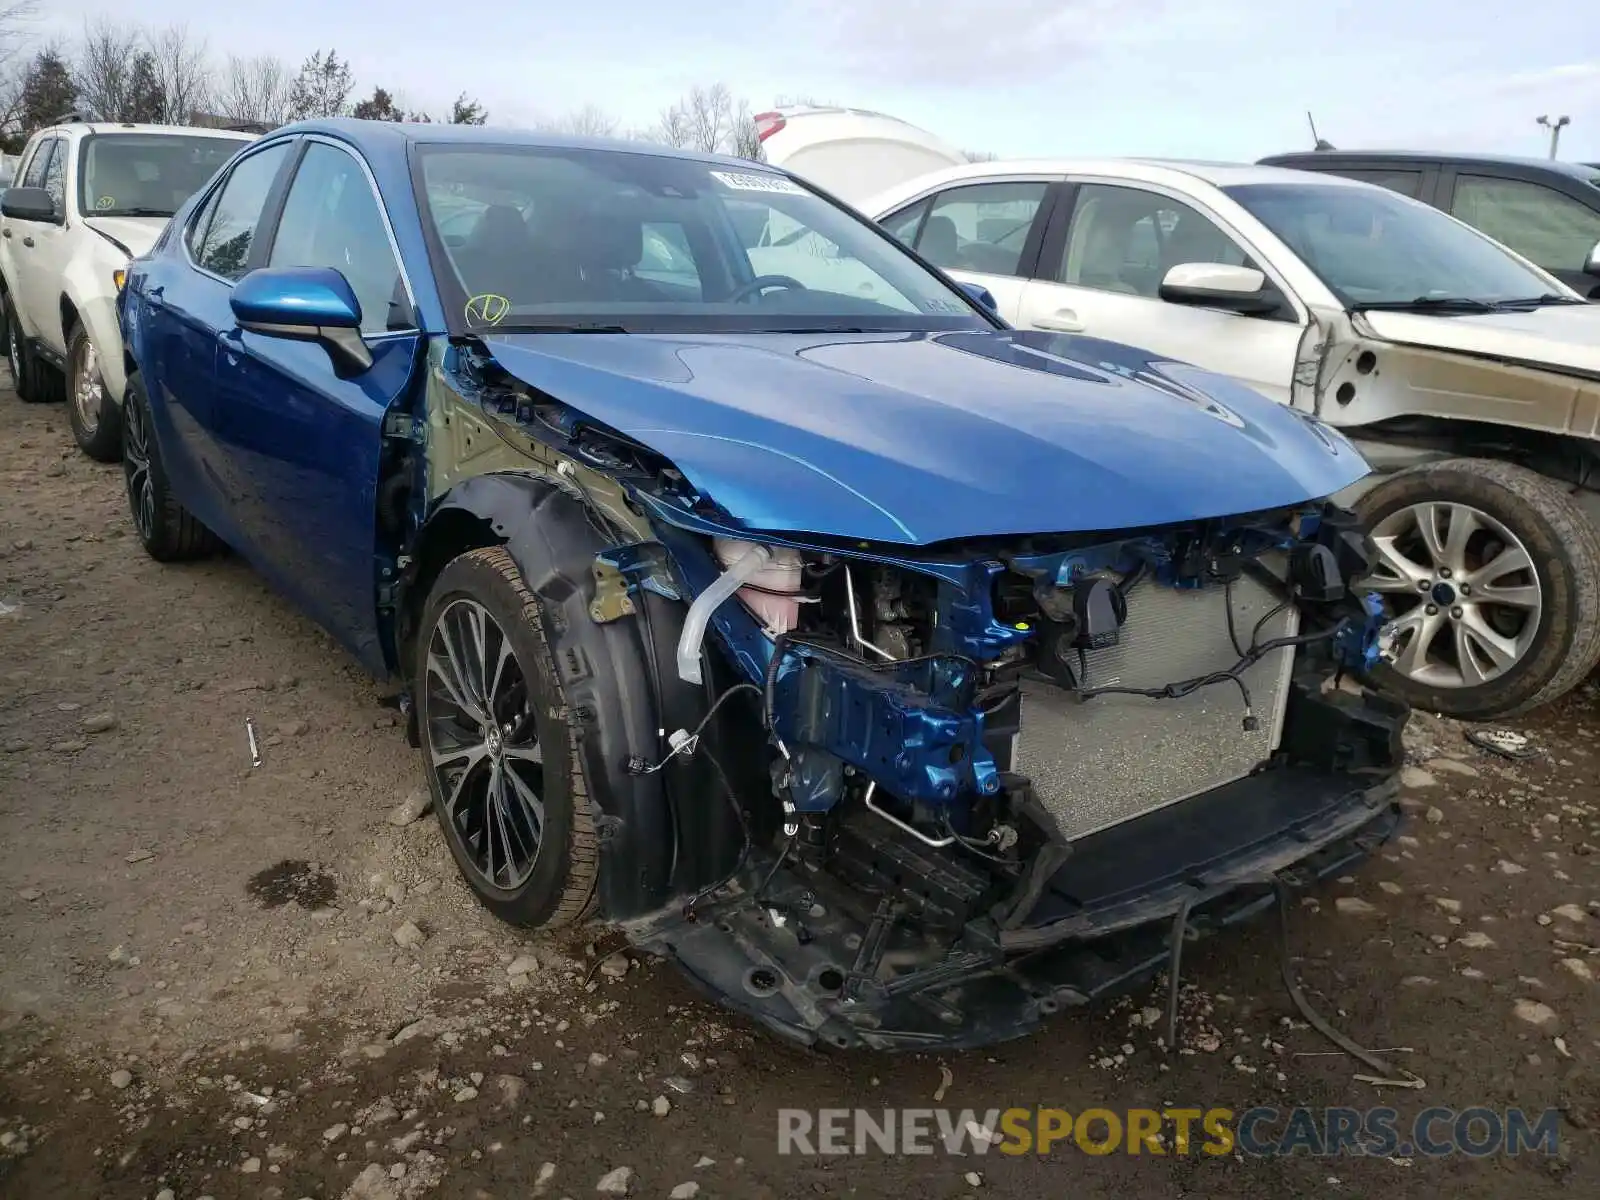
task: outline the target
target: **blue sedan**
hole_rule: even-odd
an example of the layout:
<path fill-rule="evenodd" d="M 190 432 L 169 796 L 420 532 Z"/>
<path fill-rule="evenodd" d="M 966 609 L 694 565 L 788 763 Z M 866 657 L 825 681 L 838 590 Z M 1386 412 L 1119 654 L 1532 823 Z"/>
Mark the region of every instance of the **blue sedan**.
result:
<path fill-rule="evenodd" d="M 163 562 L 233 547 L 376 675 L 397 680 L 442 831 L 463 878 L 487 909 L 524 928 L 607 921 L 770 1029 L 808 1043 L 895 1048 L 974 1044 L 1026 1033 L 1059 1008 L 1134 985 L 1175 954 L 1192 911 L 1210 929 L 1260 908 L 1263 886 L 1340 874 L 1394 831 L 1404 705 L 1373 690 L 1328 688 L 1342 673 L 1361 678 L 1386 655 L 1379 605 L 1361 591 L 1372 544 L 1331 497 L 1368 471 L 1346 440 L 1317 421 L 1219 377 L 1118 344 L 1008 330 L 984 304 L 853 212 L 790 175 L 750 161 L 466 127 L 328 121 L 285 127 L 248 148 L 176 215 L 152 253 L 132 263 L 119 304 L 127 355 L 125 473 L 133 520 L 146 551 Z"/>

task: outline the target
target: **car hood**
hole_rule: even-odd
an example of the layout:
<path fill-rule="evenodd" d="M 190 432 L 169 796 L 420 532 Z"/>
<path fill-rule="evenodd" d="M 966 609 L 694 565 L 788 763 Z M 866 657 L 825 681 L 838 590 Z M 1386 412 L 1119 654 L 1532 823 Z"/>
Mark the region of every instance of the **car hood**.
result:
<path fill-rule="evenodd" d="M 1341 435 L 1226 378 L 1099 339 L 1010 331 L 945 333 L 668 335 L 531 333 L 485 337 L 485 348 L 510 375 L 666 456 L 698 488 L 746 528 L 915 544 L 991 535 L 1132 528 L 1258 511 L 1328 496 L 1367 474 L 1368 466 Z"/>
<path fill-rule="evenodd" d="M 1445 316 L 1403 312 L 1364 312 L 1359 315 L 1375 335 L 1385 340 L 1406 345 L 1447 350 L 1553 368 L 1600 375 L 1600 304 L 1551 305 L 1526 311 Z"/>
<path fill-rule="evenodd" d="M 138 257 L 147 253 L 154 244 L 170 219 L 163 217 L 99 217 L 91 216 L 83 218 L 85 225 L 123 247 L 131 257 Z"/>

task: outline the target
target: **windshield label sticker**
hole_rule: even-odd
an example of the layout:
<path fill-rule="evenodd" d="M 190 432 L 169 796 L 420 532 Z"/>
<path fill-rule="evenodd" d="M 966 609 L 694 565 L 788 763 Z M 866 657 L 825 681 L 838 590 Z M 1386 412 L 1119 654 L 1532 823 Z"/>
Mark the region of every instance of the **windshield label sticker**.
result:
<path fill-rule="evenodd" d="M 501 322 L 510 311 L 510 301 L 501 295 L 485 293 L 473 296 L 466 302 L 465 315 L 468 324 L 493 326 Z"/>
<path fill-rule="evenodd" d="M 115 202 L 114 197 L 107 195 L 102 195 L 97 201 L 95 207 L 100 210 L 106 210 L 115 207 Z"/>
<path fill-rule="evenodd" d="M 710 175 L 728 188 L 743 191 L 786 194 L 805 194 L 804 189 L 790 180 L 777 175 L 715 171 L 710 171 Z"/>

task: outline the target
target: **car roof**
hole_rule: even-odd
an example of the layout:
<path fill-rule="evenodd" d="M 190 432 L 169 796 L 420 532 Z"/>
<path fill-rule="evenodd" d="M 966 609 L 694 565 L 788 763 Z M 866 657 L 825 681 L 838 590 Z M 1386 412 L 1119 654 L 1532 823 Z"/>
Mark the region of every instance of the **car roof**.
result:
<path fill-rule="evenodd" d="M 1182 187 L 1196 180 L 1218 187 L 1247 184 L 1308 182 L 1308 173 L 1280 167 L 1196 160 L 1150 158 L 1041 158 L 988 161 L 953 167 L 921 178 L 949 182 L 1021 175 L 1103 175 L 1143 182 Z M 1334 176 L 1316 178 L 1316 182 L 1336 186 L 1374 186 Z M 895 191 L 905 191 L 908 184 L 921 181 L 908 180 Z"/>
<path fill-rule="evenodd" d="M 346 118 L 331 118 L 303 121 L 274 130 L 271 137 L 320 132 L 344 140 L 368 155 L 402 151 L 409 145 L 470 145 L 556 149 L 588 149 L 669 157 L 753 169 L 776 170 L 765 163 L 637 141 L 588 137 L 574 137 L 502 127 L 423 122 L 383 122 Z"/>
<path fill-rule="evenodd" d="M 1302 151 L 1269 156 L 1260 161 L 1265 164 L 1286 164 L 1292 161 L 1309 161 L 1345 164 L 1357 162 L 1395 162 L 1408 161 L 1432 164 L 1461 163 L 1508 167 L 1557 173 L 1588 180 L 1593 176 L 1596 165 L 1524 156 L 1472 154 L 1459 154 L 1439 151 L 1363 150 L 1335 150 L 1331 151 Z"/>
<path fill-rule="evenodd" d="M 45 134 L 72 132 L 88 134 L 130 133 L 176 136 L 202 136 L 247 141 L 254 140 L 261 135 L 234 130 L 175 125 L 123 122 L 62 122 L 39 130 Z"/>

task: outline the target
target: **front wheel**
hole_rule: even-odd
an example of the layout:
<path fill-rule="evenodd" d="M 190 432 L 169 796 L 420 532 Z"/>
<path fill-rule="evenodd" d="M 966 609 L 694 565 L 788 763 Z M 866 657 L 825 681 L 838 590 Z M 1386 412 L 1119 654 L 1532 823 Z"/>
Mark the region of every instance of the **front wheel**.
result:
<path fill-rule="evenodd" d="M 471 550 L 445 565 L 429 595 L 419 632 L 413 678 L 421 743 L 436 814 L 460 873 L 483 905 L 504 921 L 525 927 L 566 925 L 582 919 L 591 908 L 598 871 L 598 845 L 583 774 L 545 630 L 542 608 L 504 547 Z"/>
<path fill-rule="evenodd" d="M 149 402 L 141 377 L 135 373 L 128 377 L 123 408 L 124 423 L 123 462 L 126 488 L 137 535 L 148 554 L 159 562 L 200 558 L 222 548 L 216 536 L 182 506 L 173 494 L 161 458 L 160 447 L 152 429 Z"/>
<path fill-rule="evenodd" d="M 107 392 L 100 372 L 98 351 L 83 324 L 76 324 L 67 338 L 67 380 L 70 424 L 77 444 L 90 458 L 107 463 L 120 461 L 122 454 L 122 422 L 120 409 Z"/>
<path fill-rule="evenodd" d="M 1588 674 L 1600 655 L 1600 534 L 1566 488 L 1526 468 L 1491 460 L 1457 459 L 1401 470 L 1363 495 L 1356 505 L 1372 532 L 1378 555 L 1374 575 L 1363 585 L 1383 594 L 1397 635 L 1397 656 L 1384 681 L 1416 707 L 1467 720 L 1498 718 L 1522 713 L 1558 698 Z"/>

